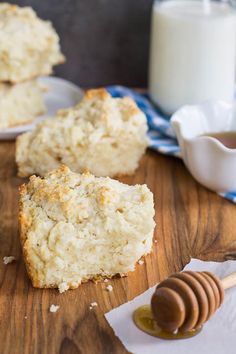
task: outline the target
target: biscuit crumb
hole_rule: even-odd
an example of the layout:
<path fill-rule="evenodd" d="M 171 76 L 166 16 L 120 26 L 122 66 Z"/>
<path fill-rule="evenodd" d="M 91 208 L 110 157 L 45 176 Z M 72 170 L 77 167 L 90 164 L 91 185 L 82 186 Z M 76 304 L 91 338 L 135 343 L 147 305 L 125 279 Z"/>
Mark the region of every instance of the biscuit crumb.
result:
<path fill-rule="evenodd" d="M 109 280 L 108 279 L 104 279 L 104 281 L 106 284 Z"/>
<path fill-rule="evenodd" d="M 98 306 L 97 302 L 92 302 L 89 307 L 90 310 L 94 309 L 93 308 Z"/>
<path fill-rule="evenodd" d="M 6 265 L 11 263 L 17 259 L 13 256 L 6 256 L 4 257 L 3 258 L 3 263 Z"/>
<path fill-rule="evenodd" d="M 114 291 L 113 290 L 113 286 L 112 285 L 108 285 L 106 288 L 108 292 Z"/>
<path fill-rule="evenodd" d="M 139 260 L 138 263 L 139 265 L 143 265 L 144 263 L 144 261 L 143 260 Z"/>
<path fill-rule="evenodd" d="M 49 311 L 52 313 L 53 313 L 57 312 L 60 306 L 59 305 L 55 305 L 53 303 L 50 307 Z"/>
<path fill-rule="evenodd" d="M 62 293 L 68 290 L 69 288 L 68 284 L 65 282 L 64 282 L 60 284 L 59 285 L 58 289 L 60 293 Z"/>

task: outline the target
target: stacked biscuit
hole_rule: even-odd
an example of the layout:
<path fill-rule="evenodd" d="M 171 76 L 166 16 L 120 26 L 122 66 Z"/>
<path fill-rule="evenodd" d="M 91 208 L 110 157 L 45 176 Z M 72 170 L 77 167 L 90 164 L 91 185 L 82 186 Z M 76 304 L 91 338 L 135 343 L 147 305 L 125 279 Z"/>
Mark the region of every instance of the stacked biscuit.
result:
<path fill-rule="evenodd" d="M 50 74 L 54 65 L 64 62 L 64 57 L 60 51 L 59 40 L 58 36 L 50 22 L 41 20 L 31 8 L 27 7 L 20 7 L 1 2 L 0 7 L 0 128 L 5 128 L 29 122 L 33 120 L 36 116 L 45 112 L 45 108 L 43 100 L 43 89 L 36 80 L 38 76 Z"/>

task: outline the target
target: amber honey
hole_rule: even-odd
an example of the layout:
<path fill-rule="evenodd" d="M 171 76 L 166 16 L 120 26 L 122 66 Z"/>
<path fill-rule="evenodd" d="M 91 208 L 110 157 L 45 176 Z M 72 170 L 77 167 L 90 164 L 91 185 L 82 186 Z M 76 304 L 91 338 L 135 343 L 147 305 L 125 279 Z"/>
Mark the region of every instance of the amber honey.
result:
<path fill-rule="evenodd" d="M 167 332 L 158 327 L 155 320 L 154 319 L 152 314 L 150 305 L 145 305 L 136 309 L 133 314 L 133 320 L 135 324 L 139 329 L 148 334 L 152 336 L 159 337 L 159 338 L 168 340 L 183 339 L 190 338 L 196 335 L 200 332 L 202 328 L 194 329 L 188 332 L 184 333 L 180 332 L 172 333 Z"/>
<path fill-rule="evenodd" d="M 202 136 L 212 137 L 216 139 L 222 143 L 222 144 L 228 148 L 232 149 L 236 149 L 236 132 L 230 131 L 226 132 L 210 133 L 203 134 Z"/>

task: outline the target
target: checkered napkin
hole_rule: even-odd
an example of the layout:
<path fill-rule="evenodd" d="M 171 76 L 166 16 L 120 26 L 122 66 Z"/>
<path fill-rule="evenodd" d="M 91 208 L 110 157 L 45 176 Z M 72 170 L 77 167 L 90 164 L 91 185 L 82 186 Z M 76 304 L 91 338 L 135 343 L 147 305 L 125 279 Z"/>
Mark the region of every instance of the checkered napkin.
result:
<path fill-rule="evenodd" d="M 149 97 L 147 93 L 139 93 L 135 91 L 122 86 L 108 86 L 107 89 L 113 97 L 121 97 L 128 96 L 132 97 L 140 109 L 145 113 L 149 127 L 148 134 L 150 142 L 148 147 L 163 154 L 171 155 L 182 158 L 181 157 L 180 149 L 173 130 L 170 123 L 170 117 L 164 114 L 155 106 L 151 102 Z M 236 203 L 236 192 L 231 192 L 229 193 L 221 193 L 220 195 L 226 198 L 232 202 Z"/>

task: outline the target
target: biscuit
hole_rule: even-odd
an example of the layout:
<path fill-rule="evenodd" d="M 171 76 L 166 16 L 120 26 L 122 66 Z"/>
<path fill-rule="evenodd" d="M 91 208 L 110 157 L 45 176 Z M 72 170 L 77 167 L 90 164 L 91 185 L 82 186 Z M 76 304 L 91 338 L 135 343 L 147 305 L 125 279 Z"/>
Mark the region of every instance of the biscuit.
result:
<path fill-rule="evenodd" d="M 145 115 L 140 110 L 132 99 L 128 97 L 122 98 L 112 98 L 110 94 L 104 89 L 88 90 L 80 103 L 76 106 L 67 110 L 59 111 L 56 117 L 47 119 L 40 123 L 33 132 L 29 132 L 18 137 L 17 141 L 16 158 L 19 176 L 23 177 L 35 174 L 43 176 L 52 169 L 56 168 L 62 164 L 66 165 L 75 172 L 83 172 L 87 170 L 97 176 L 111 176 L 132 174 L 138 166 L 139 160 L 144 153 L 148 143 L 147 134 L 147 124 Z"/>
<path fill-rule="evenodd" d="M 51 23 L 38 18 L 33 9 L 29 7 L 20 7 L 16 5 L 12 5 L 5 3 L 0 3 L 0 81 L 4 81 L 16 83 L 28 80 L 41 75 L 47 75 L 52 73 L 52 67 L 57 64 L 64 62 L 64 57 L 60 51 L 59 38 Z"/>
<path fill-rule="evenodd" d="M 14 85 L 0 83 L 0 129 L 2 129 L 14 126 L 31 122 L 36 116 L 43 114 L 46 110 L 43 99 L 43 94 L 44 88 L 34 80 L 21 83 Z"/>
<path fill-rule="evenodd" d="M 90 173 L 78 174 L 71 172 L 69 168 L 64 165 L 49 173 L 43 178 L 31 176 L 28 184 L 20 187 L 19 217 L 20 235 L 24 258 L 28 273 L 32 281 L 34 287 L 43 288 L 58 288 L 62 293 L 70 288 L 76 288 L 80 284 L 90 279 L 109 278 L 117 274 L 123 275 L 135 269 L 136 262 L 144 255 L 151 251 L 153 234 L 155 223 L 153 219 L 154 215 L 153 195 L 146 185 L 129 186 L 107 177 L 96 177 Z"/>

